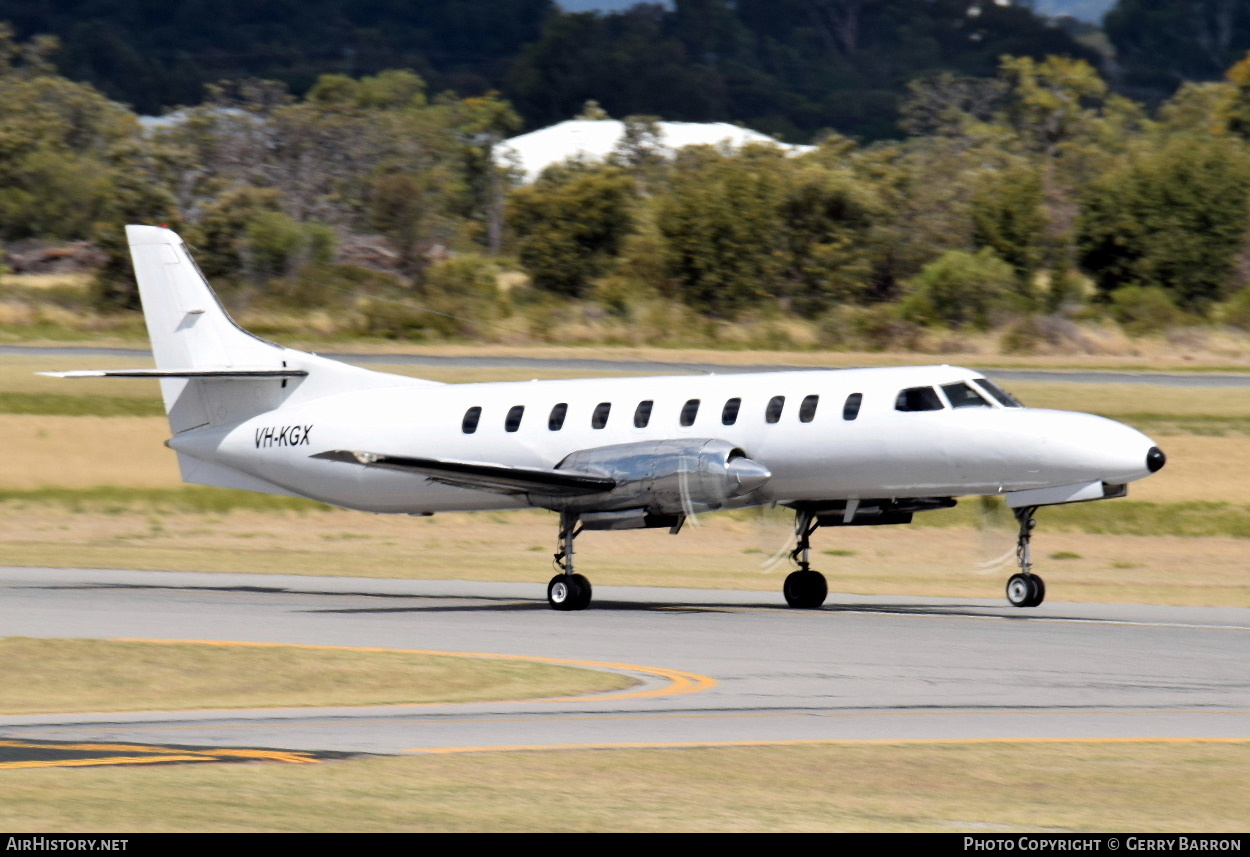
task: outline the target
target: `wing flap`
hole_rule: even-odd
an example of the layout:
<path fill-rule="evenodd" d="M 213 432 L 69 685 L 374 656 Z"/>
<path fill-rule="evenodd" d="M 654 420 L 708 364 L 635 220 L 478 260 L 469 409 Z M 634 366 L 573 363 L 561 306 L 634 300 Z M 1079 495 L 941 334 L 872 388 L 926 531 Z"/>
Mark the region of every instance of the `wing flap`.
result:
<path fill-rule="evenodd" d="M 433 481 L 452 486 L 510 494 L 541 494 L 551 496 L 581 496 L 611 491 L 616 485 L 615 479 L 587 473 L 549 469 L 519 467 L 479 462 L 393 456 L 361 451 L 333 450 L 312 455 L 312 458 L 387 469 L 421 475 Z"/>

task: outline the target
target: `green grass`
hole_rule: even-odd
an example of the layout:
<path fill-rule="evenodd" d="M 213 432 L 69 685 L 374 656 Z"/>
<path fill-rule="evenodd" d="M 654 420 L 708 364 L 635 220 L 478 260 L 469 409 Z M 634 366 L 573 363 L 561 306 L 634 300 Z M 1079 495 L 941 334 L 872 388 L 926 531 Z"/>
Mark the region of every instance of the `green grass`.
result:
<path fill-rule="evenodd" d="M 1121 535 L 1250 538 L 1250 505 L 1216 501 L 1194 501 L 1165 503 L 1125 500 L 1051 506 L 1040 509 L 1035 516 L 1043 530 Z M 934 527 L 983 527 L 987 525 L 1014 532 L 1016 524 L 1000 501 L 994 499 L 964 498 L 956 508 L 916 514 L 913 525 Z"/>
<path fill-rule="evenodd" d="M 63 395 L 39 393 L 0 392 L 0 413 L 28 415 L 61 416 L 135 417 L 163 416 L 165 412 L 160 399 L 129 396 L 92 395 Z"/>
<path fill-rule="evenodd" d="M 1250 745 L 1143 742 L 1101 744 L 1088 742 L 704 748 L 696 749 L 579 750 L 362 759 L 301 765 L 263 763 L 0 771 L 0 827 L 11 832 L 282 831 L 300 832 L 447 831 L 920 831 L 995 834 L 1055 831 L 1206 833 L 1246 831 L 1250 793 Z"/>

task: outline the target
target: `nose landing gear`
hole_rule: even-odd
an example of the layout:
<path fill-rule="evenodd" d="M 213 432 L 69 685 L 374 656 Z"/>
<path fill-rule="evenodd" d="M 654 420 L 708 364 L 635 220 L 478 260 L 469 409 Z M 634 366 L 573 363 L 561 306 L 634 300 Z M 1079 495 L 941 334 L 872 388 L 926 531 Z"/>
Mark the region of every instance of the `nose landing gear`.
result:
<path fill-rule="evenodd" d="M 1033 574 L 1032 570 L 1030 540 L 1032 530 L 1037 525 L 1033 516 L 1038 506 L 1016 508 L 1013 513 L 1019 525 L 1019 531 L 1016 554 L 1020 572 L 1011 576 L 1006 584 L 1006 597 L 1011 605 L 1022 608 L 1039 606 L 1045 598 L 1045 584 L 1040 576 Z"/>

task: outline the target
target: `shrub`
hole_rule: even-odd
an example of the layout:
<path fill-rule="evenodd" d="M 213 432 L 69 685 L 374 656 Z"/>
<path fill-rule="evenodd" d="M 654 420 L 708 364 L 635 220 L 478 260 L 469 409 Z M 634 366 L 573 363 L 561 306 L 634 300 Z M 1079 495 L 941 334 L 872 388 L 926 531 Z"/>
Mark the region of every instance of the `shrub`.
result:
<path fill-rule="evenodd" d="M 952 327 L 971 326 L 981 329 L 988 328 L 992 311 L 1007 306 L 1016 279 L 1014 270 L 988 247 L 975 254 L 953 249 L 925 266 L 919 274 L 908 283 L 912 293 L 902 303 L 902 318 L 919 324 L 944 324 Z"/>
<path fill-rule="evenodd" d="M 1157 287 L 1128 286 L 1116 290 L 1111 297 L 1111 314 L 1131 335 L 1141 335 L 1156 332 L 1183 322 L 1184 317 L 1164 289 Z"/>

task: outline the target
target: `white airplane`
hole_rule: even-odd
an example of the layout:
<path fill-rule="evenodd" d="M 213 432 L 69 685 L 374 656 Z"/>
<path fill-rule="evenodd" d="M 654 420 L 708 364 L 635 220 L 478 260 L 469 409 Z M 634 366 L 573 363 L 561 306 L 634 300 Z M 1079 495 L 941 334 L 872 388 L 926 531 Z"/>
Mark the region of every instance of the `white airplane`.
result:
<path fill-rule="evenodd" d="M 44 373 L 61 377 L 158 377 L 173 436 L 165 444 L 176 452 L 184 482 L 312 498 L 332 505 L 371 512 L 409 514 L 539 507 L 560 513 L 555 575 L 548 585 L 548 603 L 557 610 L 583 610 L 591 602 L 591 583 L 574 569 L 573 542 L 580 531 L 664 527 L 677 534 L 686 518 L 703 511 L 780 504 L 796 511 L 794 570 L 783 583 L 784 598 L 792 607 L 818 608 L 827 596 L 826 580 L 810 566 L 811 537 L 820 526 L 907 524 L 916 512 L 953 506 L 960 495 L 1001 495 L 1018 520 L 1017 571 L 1006 584 L 1007 599 L 1017 607 L 1038 606 L 1045 596 L 1044 582 L 1031 568 L 1030 538 L 1039 506 L 1123 497 L 1128 483 L 1158 471 L 1167 459 L 1152 439 L 1118 422 L 1084 413 L 1027 408 L 976 371 L 951 366 L 793 371 L 744 374 L 449 384 L 372 371 L 260 340 L 233 324 L 177 234 L 165 228 L 131 225 L 127 233 L 157 368 Z"/>

